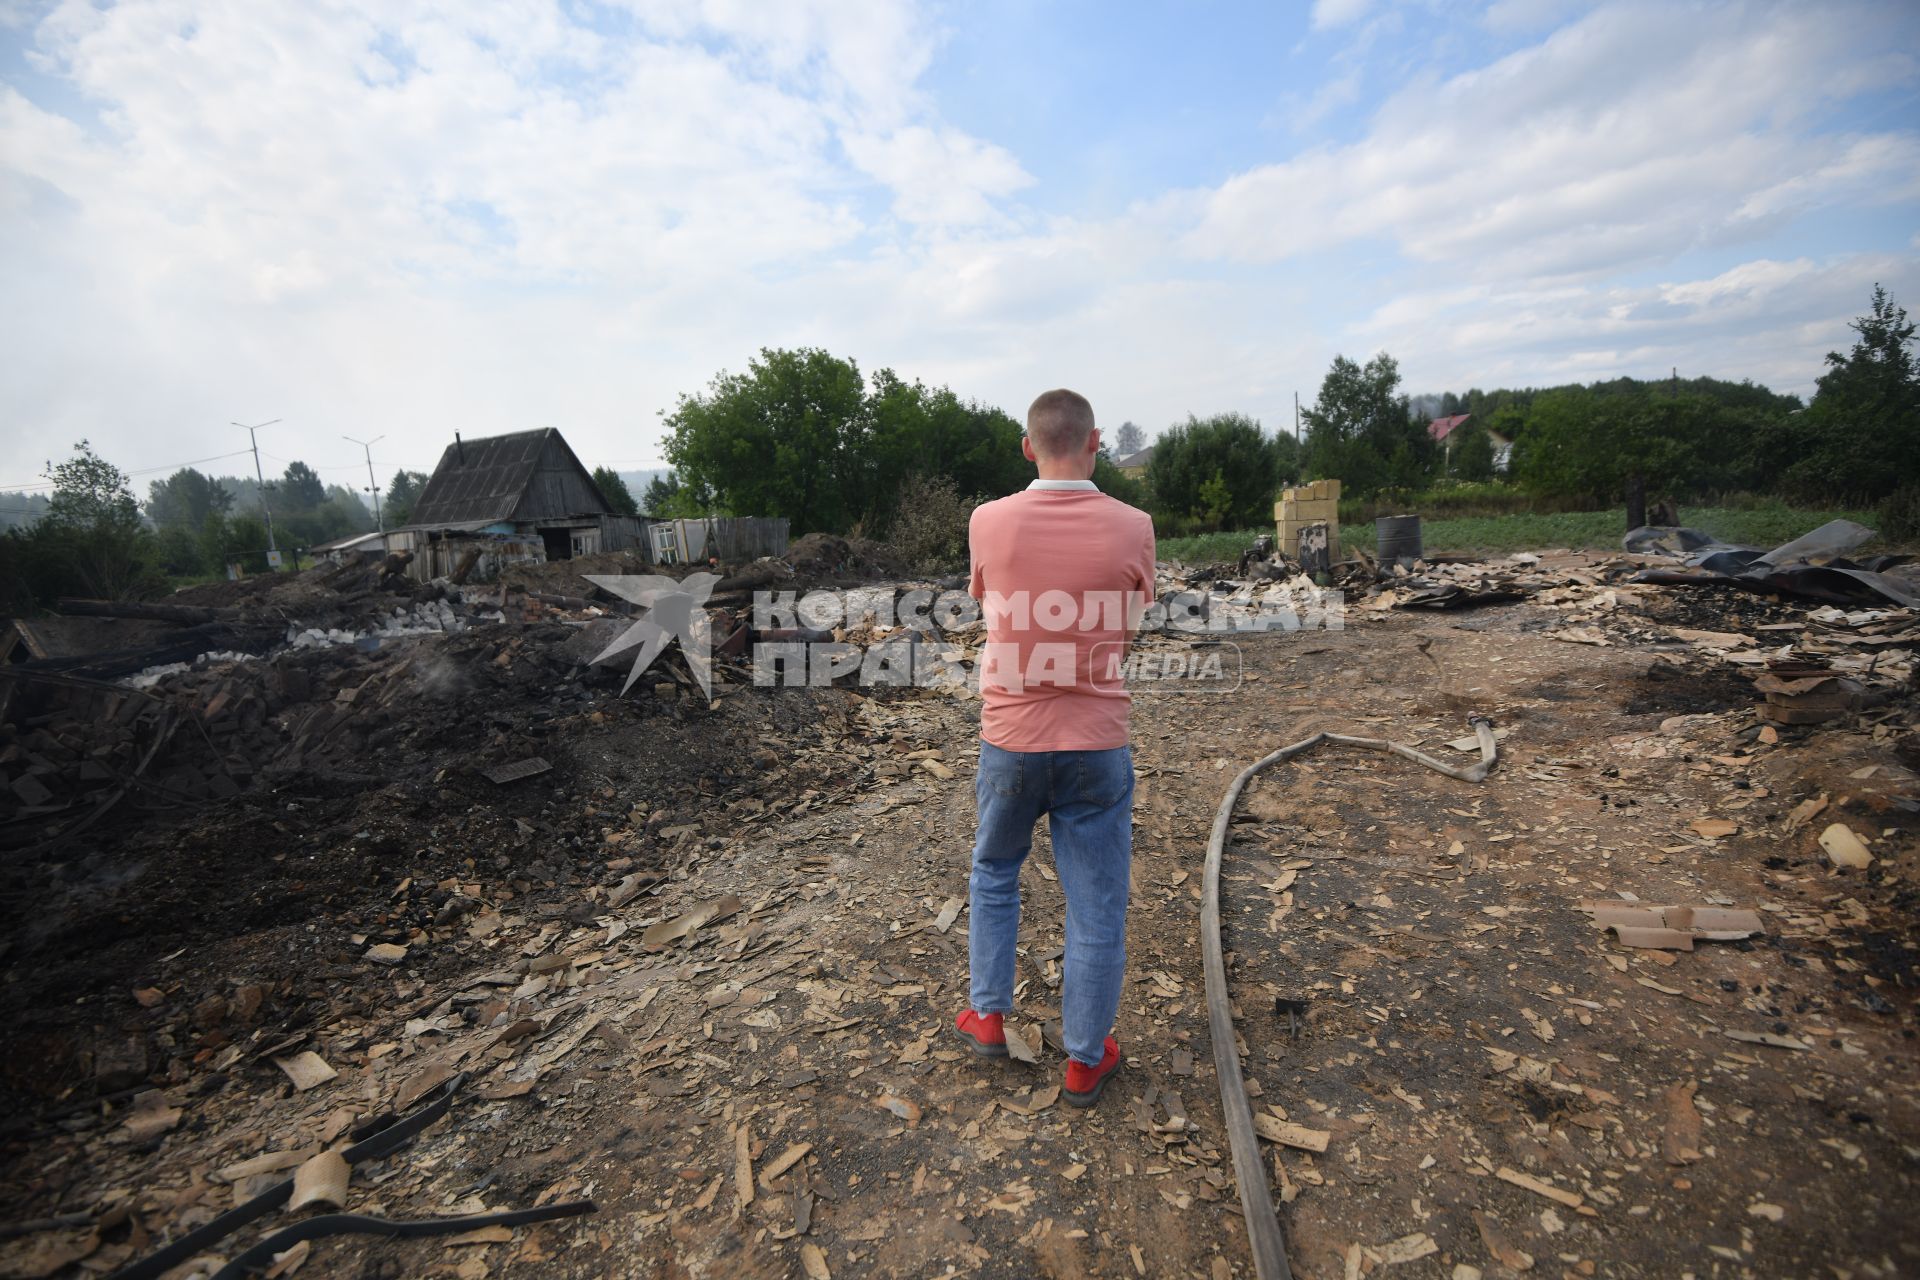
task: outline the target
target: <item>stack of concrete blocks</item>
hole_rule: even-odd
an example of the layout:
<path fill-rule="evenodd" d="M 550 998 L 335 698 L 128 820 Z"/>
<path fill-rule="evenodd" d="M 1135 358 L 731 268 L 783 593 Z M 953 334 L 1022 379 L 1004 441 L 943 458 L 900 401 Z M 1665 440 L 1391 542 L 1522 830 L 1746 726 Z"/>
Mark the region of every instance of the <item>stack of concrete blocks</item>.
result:
<path fill-rule="evenodd" d="M 1298 558 L 1300 531 L 1311 525 L 1324 522 L 1328 527 L 1328 549 L 1337 558 L 1339 546 L 1338 507 L 1341 482 L 1334 478 L 1283 490 L 1274 508 L 1279 550 L 1290 559 Z"/>

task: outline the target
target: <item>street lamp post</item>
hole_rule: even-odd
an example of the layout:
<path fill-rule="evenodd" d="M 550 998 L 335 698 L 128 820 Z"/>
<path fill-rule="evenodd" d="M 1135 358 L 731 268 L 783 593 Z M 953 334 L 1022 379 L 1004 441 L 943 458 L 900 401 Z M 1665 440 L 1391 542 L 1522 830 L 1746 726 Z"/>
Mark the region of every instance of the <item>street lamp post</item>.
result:
<path fill-rule="evenodd" d="M 270 560 L 277 560 L 278 556 L 270 510 L 266 500 L 266 492 L 263 473 L 261 466 L 255 433 L 259 430 L 283 421 L 276 419 L 264 423 L 252 425 L 231 422 L 230 424 L 249 431 L 251 446 L 256 466 L 256 475 L 259 499 L 269 541 L 269 552 Z"/>
<path fill-rule="evenodd" d="M 342 435 L 344 440 L 361 445 L 366 456 L 369 478 L 369 491 L 373 496 L 375 518 L 377 531 L 384 533 L 379 496 L 379 490 L 376 483 L 370 450 L 373 443 L 377 443 L 385 437 L 376 437 L 370 441 L 362 441 Z"/>

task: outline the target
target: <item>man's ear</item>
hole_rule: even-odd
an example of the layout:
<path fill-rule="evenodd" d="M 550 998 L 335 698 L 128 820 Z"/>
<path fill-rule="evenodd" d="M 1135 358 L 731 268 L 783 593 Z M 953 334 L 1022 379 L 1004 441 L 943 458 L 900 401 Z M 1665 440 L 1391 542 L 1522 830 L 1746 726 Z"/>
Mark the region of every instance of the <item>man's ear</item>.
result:
<path fill-rule="evenodd" d="M 1023 455 L 1027 461 L 1037 463 L 1038 459 L 1033 448 L 1031 438 L 1023 435 L 1021 444 Z"/>
<path fill-rule="evenodd" d="M 1088 453 L 1097 453 L 1100 447 L 1101 438 L 1099 428 L 1095 427 L 1089 430 L 1088 441 Z"/>

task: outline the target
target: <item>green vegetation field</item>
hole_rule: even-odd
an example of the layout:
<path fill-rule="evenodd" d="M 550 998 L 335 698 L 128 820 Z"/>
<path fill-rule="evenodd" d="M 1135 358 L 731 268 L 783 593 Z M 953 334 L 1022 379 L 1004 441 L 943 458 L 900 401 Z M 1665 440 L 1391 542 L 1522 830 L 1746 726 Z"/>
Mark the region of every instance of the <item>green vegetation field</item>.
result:
<path fill-rule="evenodd" d="M 1445 518 L 1423 521 L 1423 546 L 1430 551 L 1502 553 L 1553 548 L 1619 549 L 1625 529 L 1622 511 L 1532 513 L 1491 516 Z M 1861 510 L 1810 510 L 1769 504 L 1740 508 L 1682 508 L 1683 522 L 1731 542 L 1767 547 L 1783 543 L 1830 520 L 1843 517 L 1874 528 L 1874 512 Z M 1194 564 L 1235 560 L 1256 535 L 1270 529 L 1219 533 L 1160 540 L 1159 557 Z M 1342 526 L 1342 543 L 1371 551 L 1377 546 L 1372 523 Z M 1886 549 L 1876 539 L 1865 550 Z"/>

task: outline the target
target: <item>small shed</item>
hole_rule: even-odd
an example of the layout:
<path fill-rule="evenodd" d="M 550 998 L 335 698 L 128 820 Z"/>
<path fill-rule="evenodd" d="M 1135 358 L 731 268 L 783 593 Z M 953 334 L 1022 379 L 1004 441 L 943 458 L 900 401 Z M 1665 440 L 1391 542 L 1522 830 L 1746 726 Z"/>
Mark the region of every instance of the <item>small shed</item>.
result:
<path fill-rule="evenodd" d="M 482 577 L 515 560 L 556 560 L 646 546 L 645 520 L 618 515 L 558 430 L 543 428 L 467 441 L 456 434 L 411 510 L 408 524 L 387 537 L 388 550 L 414 552 L 410 573 L 422 579 L 480 570 Z"/>

